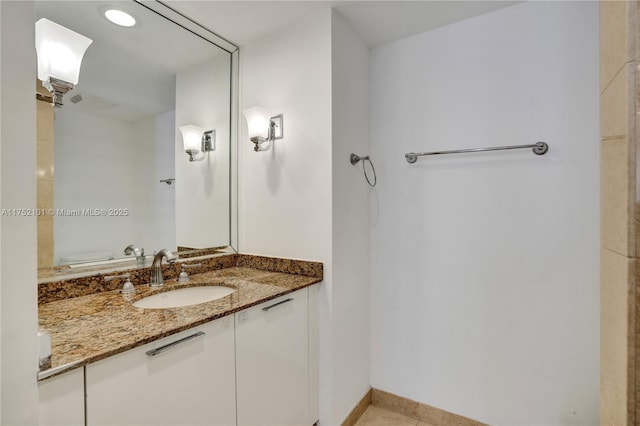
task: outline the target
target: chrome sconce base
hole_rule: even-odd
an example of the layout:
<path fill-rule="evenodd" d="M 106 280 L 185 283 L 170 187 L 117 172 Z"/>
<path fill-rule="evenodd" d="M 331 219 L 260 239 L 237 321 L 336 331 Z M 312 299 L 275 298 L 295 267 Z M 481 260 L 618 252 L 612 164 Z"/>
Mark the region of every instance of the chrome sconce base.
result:
<path fill-rule="evenodd" d="M 272 140 L 270 139 L 259 137 L 253 137 L 249 140 L 254 143 L 254 151 L 256 152 L 265 151 L 269 151 L 271 148 L 272 144 Z"/>
<path fill-rule="evenodd" d="M 59 108 L 63 106 L 63 95 L 65 94 L 74 88 L 74 84 L 51 77 L 42 83 L 43 87 L 44 87 L 52 93 L 52 106 Z"/>
<path fill-rule="evenodd" d="M 215 129 L 213 130 L 206 131 L 203 133 L 202 140 L 202 150 L 203 152 L 207 152 L 215 150 Z"/>
<path fill-rule="evenodd" d="M 283 132 L 283 113 L 269 118 L 269 124 L 268 137 L 266 138 L 258 136 L 251 137 L 250 139 L 254 144 L 254 151 L 257 152 L 264 151 L 268 151 L 271 149 L 274 140 L 282 139 L 284 137 Z"/>
<path fill-rule="evenodd" d="M 215 130 L 205 131 L 202 136 L 201 143 L 201 150 L 193 149 L 189 149 L 185 150 L 185 151 L 189 157 L 189 162 L 198 161 L 202 161 L 205 157 L 204 153 L 216 150 L 215 149 L 215 141 L 216 135 Z M 204 155 L 197 156 L 202 153 Z"/>
<path fill-rule="evenodd" d="M 191 162 L 196 161 L 201 161 L 204 157 L 197 159 L 194 157 L 198 155 L 200 151 L 196 150 L 187 150 L 185 151 L 189 157 L 189 161 Z"/>

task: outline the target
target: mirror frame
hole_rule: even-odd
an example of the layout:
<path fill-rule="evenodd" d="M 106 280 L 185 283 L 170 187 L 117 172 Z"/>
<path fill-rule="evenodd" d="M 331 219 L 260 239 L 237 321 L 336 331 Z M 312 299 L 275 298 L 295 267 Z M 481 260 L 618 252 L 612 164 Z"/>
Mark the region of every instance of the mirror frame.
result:
<path fill-rule="evenodd" d="M 229 200 L 230 204 L 229 213 L 229 250 L 205 257 L 212 257 L 238 253 L 238 121 L 239 89 L 239 50 L 238 46 L 220 36 L 210 29 L 177 11 L 159 0 L 132 0 L 132 1 L 170 21 L 182 28 L 222 49 L 230 54 L 230 121 L 229 125 L 230 135 Z M 124 270 L 135 269 L 136 260 L 125 258 L 120 262 L 70 269 L 66 265 L 38 268 L 38 283 L 64 279 L 68 276 L 75 278 Z"/>

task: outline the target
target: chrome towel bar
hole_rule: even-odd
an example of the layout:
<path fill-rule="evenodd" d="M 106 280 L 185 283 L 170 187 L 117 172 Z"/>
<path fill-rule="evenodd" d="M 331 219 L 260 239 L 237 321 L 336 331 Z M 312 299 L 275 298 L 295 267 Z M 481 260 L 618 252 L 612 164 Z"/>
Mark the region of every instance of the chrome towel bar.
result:
<path fill-rule="evenodd" d="M 427 152 L 417 153 L 411 152 L 404 155 L 408 163 L 414 163 L 417 161 L 417 157 L 422 156 L 462 153 L 507 150 L 528 148 L 532 148 L 532 152 L 537 155 L 544 155 L 549 149 L 547 142 L 538 142 L 534 144 L 523 145 L 505 146 L 493 147 L 477 148 L 453 150 Z"/>

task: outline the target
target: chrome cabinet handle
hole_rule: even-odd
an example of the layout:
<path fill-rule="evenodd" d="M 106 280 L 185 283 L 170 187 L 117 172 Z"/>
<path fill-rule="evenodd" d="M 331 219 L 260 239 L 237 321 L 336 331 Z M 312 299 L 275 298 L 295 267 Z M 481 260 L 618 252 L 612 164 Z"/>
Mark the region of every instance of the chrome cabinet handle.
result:
<path fill-rule="evenodd" d="M 152 357 L 157 355 L 181 344 L 191 340 L 198 337 L 205 335 L 205 332 L 199 331 L 191 335 L 175 341 L 167 344 L 155 349 L 147 351 L 146 354 Z"/>
<path fill-rule="evenodd" d="M 289 298 L 284 300 L 283 300 L 274 304 L 262 308 L 263 311 L 267 311 L 275 307 L 294 300 L 293 298 Z"/>

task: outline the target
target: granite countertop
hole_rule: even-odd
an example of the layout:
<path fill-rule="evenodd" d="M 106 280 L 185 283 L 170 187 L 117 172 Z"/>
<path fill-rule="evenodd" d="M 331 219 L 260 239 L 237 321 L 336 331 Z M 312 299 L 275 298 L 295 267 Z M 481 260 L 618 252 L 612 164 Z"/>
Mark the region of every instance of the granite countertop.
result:
<path fill-rule="evenodd" d="M 210 321 L 319 282 L 323 278 L 262 270 L 249 267 L 236 266 L 192 275 L 189 283 L 178 283 L 175 279 L 167 280 L 161 290 L 152 289 L 147 285 L 136 285 L 137 293 L 132 296 L 125 296 L 115 290 L 45 303 L 39 306 L 39 326 L 51 332 L 52 346 L 51 369 L 40 373 L 42 379 L 94 362 Z M 234 293 L 213 301 L 185 307 L 161 309 L 145 309 L 134 307 L 133 303 L 142 298 L 160 292 L 204 284 L 209 285 L 221 285 L 238 289 Z"/>

